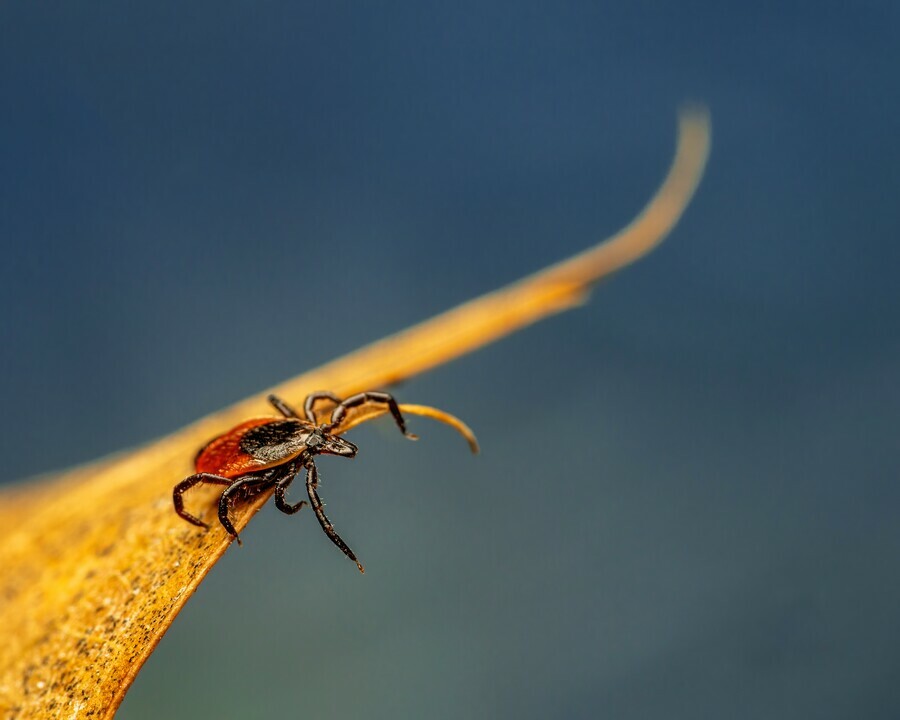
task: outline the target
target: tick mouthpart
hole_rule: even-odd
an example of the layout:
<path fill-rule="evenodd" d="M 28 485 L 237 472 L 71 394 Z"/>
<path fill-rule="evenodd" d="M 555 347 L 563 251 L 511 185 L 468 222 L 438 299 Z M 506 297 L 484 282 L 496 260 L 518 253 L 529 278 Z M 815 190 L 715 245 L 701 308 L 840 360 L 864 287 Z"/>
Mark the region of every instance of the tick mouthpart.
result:
<path fill-rule="evenodd" d="M 322 438 L 322 444 L 317 448 L 318 452 L 352 458 L 358 453 L 358 447 L 354 444 L 337 436 L 326 436 Z"/>

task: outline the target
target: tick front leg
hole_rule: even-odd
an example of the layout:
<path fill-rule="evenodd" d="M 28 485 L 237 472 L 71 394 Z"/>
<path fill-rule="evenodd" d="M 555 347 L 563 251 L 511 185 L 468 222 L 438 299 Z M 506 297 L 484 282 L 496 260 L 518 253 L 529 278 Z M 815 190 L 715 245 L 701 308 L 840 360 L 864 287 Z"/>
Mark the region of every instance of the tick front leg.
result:
<path fill-rule="evenodd" d="M 200 483 L 206 483 L 222 485 L 228 485 L 232 483 L 230 479 L 209 473 L 198 473 L 188 477 L 175 486 L 173 490 L 173 502 L 176 513 L 185 520 L 195 525 L 209 529 L 210 526 L 205 522 L 184 510 L 183 495 L 187 490 Z"/>
<path fill-rule="evenodd" d="M 375 403 L 387 405 L 388 409 L 401 432 L 409 439 L 416 440 L 417 436 L 407 431 L 406 424 L 395 399 L 392 395 L 382 392 L 364 392 L 351 396 L 336 406 L 333 411 L 329 425 L 325 429 L 330 431 L 339 426 L 345 417 L 348 410 L 369 403 Z"/>
<path fill-rule="evenodd" d="M 349 558 L 355 562 L 360 572 L 365 572 L 363 567 L 353 552 L 337 533 L 325 514 L 323 505 L 317 493 L 318 477 L 317 467 L 311 461 L 307 467 L 306 484 L 308 494 L 312 508 L 323 530 L 332 542 Z"/>
<path fill-rule="evenodd" d="M 337 405 L 341 404 L 341 399 L 333 393 L 326 391 L 318 391 L 308 395 L 305 400 L 304 405 L 305 416 L 310 423 L 317 424 L 317 419 L 314 410 L 315 404 L 321 400 L 330 400 Z"/>

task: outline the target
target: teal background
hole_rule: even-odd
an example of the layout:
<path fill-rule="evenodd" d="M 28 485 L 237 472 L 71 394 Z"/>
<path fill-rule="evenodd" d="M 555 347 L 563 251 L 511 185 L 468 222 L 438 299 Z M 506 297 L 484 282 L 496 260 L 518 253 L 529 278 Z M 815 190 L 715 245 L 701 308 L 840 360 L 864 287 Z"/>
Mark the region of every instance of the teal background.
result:
<path fill-rule="evenodd" d="M 357 461 L 322 460 L 323 494 L 333 521 L 368 568 L 364 577 L 327 541 L 308 512 L 288 518 L 267 507 L 209 576 L 143 669 L 117 717 L 565 718 L 892 718 L 900 715 L 900 494 L 897 428 L 900 411 L 900 294 L 897 289 L 898 249 L 900 6 L 890 2 L 687 2 L 438 3 L 3 3 L 0 7 L 0 293 L 3 482 L 77 464 L 163 435 L 209 412 L 584 248 L 628 223 L 660 183 L 673 152 L 676 108 L 686 99 L 708 102 L 715 126 L 712 159 L 697 198 L 668 242 L 648 259 L 598 286 L 590 303 L 396 388 L 401 400 L 439 405 L 472 423 L 485 449 L 476 460 L 447 428 L 414 418 L 421 443 L 405 443 L 390 426 L 359 429 Z"/>

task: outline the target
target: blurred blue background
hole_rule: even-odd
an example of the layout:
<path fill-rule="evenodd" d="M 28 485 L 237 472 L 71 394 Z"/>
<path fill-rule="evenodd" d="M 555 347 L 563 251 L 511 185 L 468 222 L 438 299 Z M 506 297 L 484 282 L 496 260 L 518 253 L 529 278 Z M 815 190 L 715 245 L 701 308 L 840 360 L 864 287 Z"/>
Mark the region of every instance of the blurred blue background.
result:
<path fill-rule="evenodd" d="M 357 462 L 321 462 L 330 516 L 368 568 L 364 578 L 325 538 L 309 513 L 288 519 L 268 507 L 207 579 L 144 668 L 117 717 L 563 718 L 871 718 L 900 716 L 900 542 L 897 428 L 900 411 L 900 295 L 897 288 L 900 171 L 899 4 L 807 2 L 741 4 L 693 0 L 679 3 L 31 3 L 0 4 L 0 265 L 3 482 L 72 465 L 144 442 L 318 364 L 580 250 L 625 225 L 658 187 L 673 153 L 676 108 L 687 99 L 709 103 L 715 128 L 711 162 L 697 198 L 668 242 L 649 258 L 598 287 L 590 304 L 398 387 L 400 399 L 444 407 L 472 423 L 484 445 L 478 459 L 446 428 L 414 418 L 421 443 L 406 444 L 390 426 L 361 428 Z"/>

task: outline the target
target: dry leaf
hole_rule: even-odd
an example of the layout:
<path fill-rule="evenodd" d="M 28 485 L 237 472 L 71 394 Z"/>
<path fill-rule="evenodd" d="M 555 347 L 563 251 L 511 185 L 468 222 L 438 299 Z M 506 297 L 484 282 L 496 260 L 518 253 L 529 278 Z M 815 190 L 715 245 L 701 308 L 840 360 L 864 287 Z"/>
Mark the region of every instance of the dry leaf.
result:
<path fill-rule="evenodd" d="M 208 531 L 189 525 L 173 513 L 171 495 L 173 485 L 192 471 L 192 456 L 204 442 L 245 418 L 268 413 L 263 394 L 223 410 L 151 444 L 67 472 L 5 490 L 0 497 L 0 628 L 0 709 L 7 718 L 111 718 L 141 666 L 189 597 L 232 540 L 217 524 Z M 312 390 L 327 389 L 341 395 L 390 385 L 470 351 L 537 320 L 583 302 L 592 283 L 645 254 L 663 239 L 680 217 L 702 174 L 709 145 L 709 123 L 703 110 L 682 113 L 676 157 L 661 189 L 637 219 L 613 238 L 577 256 L 298 377 L 272 390 L 294 402 Z M 240 530 L 269 497 L 266 492 L 236 510 L 236 527 Z M 192 493 L 193 508 L 212 503 L 215 487 Z M 418 409 L 423 413 L 454 425 L 438 411 Z"/>

